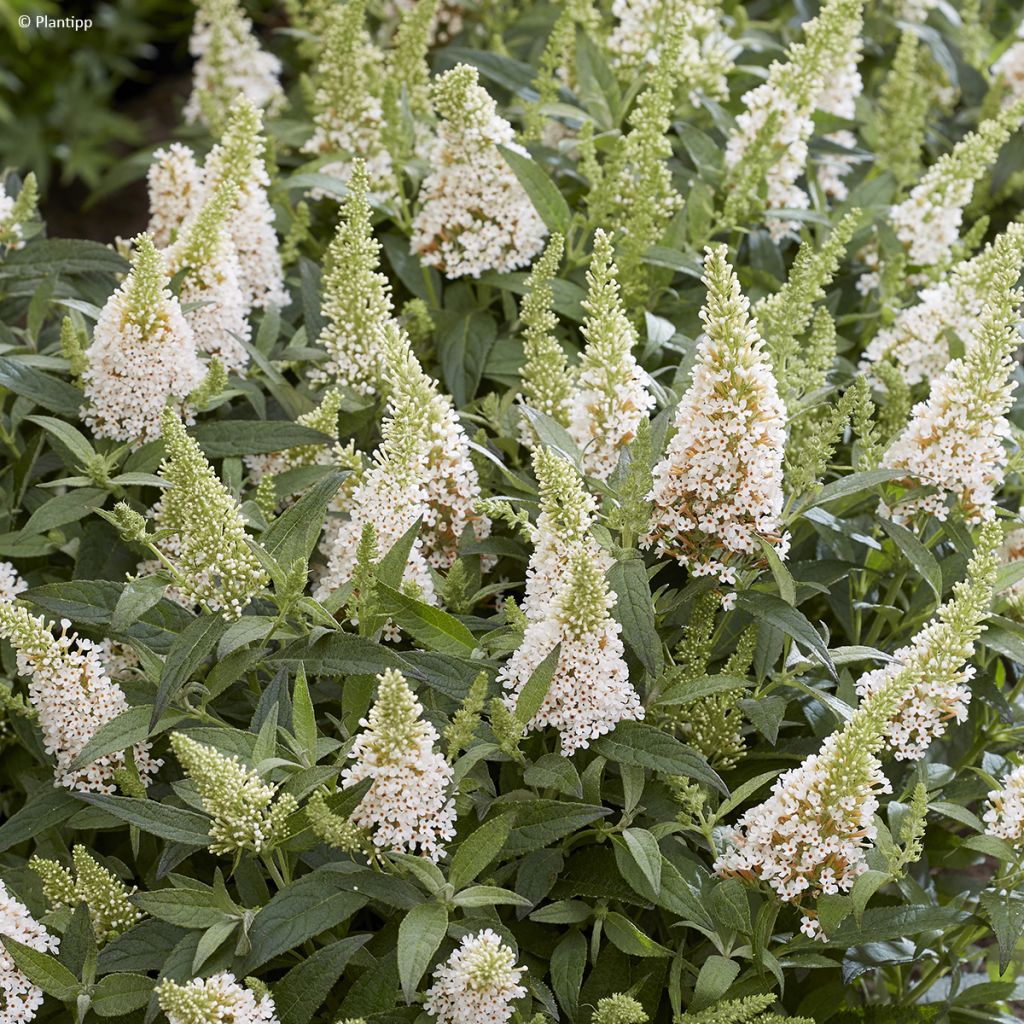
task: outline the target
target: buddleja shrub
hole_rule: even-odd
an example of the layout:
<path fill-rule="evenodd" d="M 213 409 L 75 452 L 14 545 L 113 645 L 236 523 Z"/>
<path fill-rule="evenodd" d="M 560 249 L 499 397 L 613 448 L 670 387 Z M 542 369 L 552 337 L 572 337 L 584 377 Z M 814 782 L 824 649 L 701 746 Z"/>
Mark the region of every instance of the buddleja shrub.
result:
<path fill-rule="evenodd" d="M 1011 1021 L 1024 1001 L 1024 538 L 1016 348 L 1024 231 L 1018 218 L 1024 57 L 1012 4 L 828 0 L 820 7 L 679 0 L 464 5 L 448 0 L 287 4 L 287 30 L 261 40 L 235 0 L 200 0 L 190 45 L 197 64 L 181 138 L 151 155 L 149 230 L 113 246 L 44 237 L 34 179 L 9 175 L 0 204 L 0 291 L 3 472 L 0 478 L 0 745 L 0 1020 L 198 1024 L 570 1024 Z"/>

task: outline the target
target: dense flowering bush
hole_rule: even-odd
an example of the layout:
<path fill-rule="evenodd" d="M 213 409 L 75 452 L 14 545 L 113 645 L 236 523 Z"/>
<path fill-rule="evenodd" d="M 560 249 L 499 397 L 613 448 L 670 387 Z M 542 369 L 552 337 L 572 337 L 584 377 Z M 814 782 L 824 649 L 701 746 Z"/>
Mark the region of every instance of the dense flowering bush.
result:
<path fill-rule="evenodd" d="M 989 0 L 825 0 L 820 5 L 706 0 L 387 0 L 318 0 L 248 11 L 236 0 L 198 0 L 187 45 L 195 66 L 176 132 L 133 161 L 149 204 L 147 230 L 105 244 L 48 237 L 28 163 L 5 174 L 0 206 L 0 1023 L 119 1021 L 129 1024 L 739 1024 L 1015 1021 L 1024 1005 L 1024 531 L 1019 279 L 1024 268 L 1024 32 L 1015 5 Z"/>

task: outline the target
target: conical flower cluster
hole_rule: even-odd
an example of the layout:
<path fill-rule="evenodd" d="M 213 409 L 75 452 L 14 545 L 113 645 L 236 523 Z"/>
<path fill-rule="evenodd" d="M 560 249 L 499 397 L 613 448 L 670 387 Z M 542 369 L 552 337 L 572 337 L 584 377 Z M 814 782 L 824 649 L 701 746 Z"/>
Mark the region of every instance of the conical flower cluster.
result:
<path fill-rule="evenodd" d="M 203 201 L 203 172 L 190 148 L 180 143 L 173 143 L 165 149 L 160 149 L 155 152 L 147 173 L 147 180 L 150 216 L 148 232 L 157 248 L 166 248 L 174 242 L 181 227 L 193 217 Z"/>
<path fill-rule="evenodd" d="M 73 909 L 80 903 L 86 903 L 97 940 L 102 943 L 131 927 L 143 915 L 128 899 L 136 890 L 130 889 L 95 859 L 83 845 L 75 845 L 72 854 L 75 871 L 74 875 L 56 861 L 34 856 L 29 865 L 42 879 L 45 896 L 53 907 L 65 906 Z"/>
<path fill-rule="evenodd" d="M 123 752 L 108 754 L 81 768 L 72 768 L 72 764 L 98 729 L 129 708 L 121 687 L 109 678 L 103 667 L 99 645 L 68 631 L 71 623 L 63 619 L 61 635 L 54 637 L 49 623 L 15 604 L 0 601 L 0 637 L 9 640 L 16 652 L 18 673 L 30 678 L 28 689 L 29 699 L 36 710 L 45 750 L 55 758 L 55 784 L 83 792 L 113 793 L 113 771 L 124 764 Z M 163 763 L 149 756 L 149 743 L 134 745 L 133 752 L 135 765 L 144 782 Z"/>
<path fill-rule="evenodd" d="M 44 993 L 21 972 L 6 949 L 0 943 L 0 1023 L 5 1024 L 25 1024 L 34 1019 L 43 1003 Z M 27 907 L 14 897 L 0 880 L 0 934 L 40 952 L 57 953 L 60 940 L 49 933 L 45 927 L 33 919 Z"/>
<path fill-rule="evenodd" d="M 989 792 L 987 806 L 983 816 L 986 827 L 986 833 L 1016 846 L 1024 840 L 1024 764 L 1009 772 L 1001 781 L 1000 788 Z"/>
<path fill-rule="evenodd" d="M 373 524 L 383 554 L 422 516 L 423 523 L 406 567 L 406 579 L 417 587 L 421 600 L 434 601 L 434 589 L 427 565 L 445 570 L 456 560 L 459 538 L 470 527 L 479 540 L 488 535 L 491 523 L 473 511 L 481 490 L 477 474 L 470 458 L 468 442 L 449 397 L 440 393 L 437 383 L 424 373 L 401 330 L 392 322 L 381 332 L 377 343 L 383 354 L 389 401 L 388 416 L 382 427 L 382 443 L 374 457 L 374 464 L 353 494 L 348 519 L 326 537 L 323 546 L 329 565 L 317 591 L 321 598 L 347 582 L 355 566 L 356 549 L 365 524 Z"/>
<path fill-rule="evenodd" d="M 422 717 L 423 709 L 400 672 L 389 670 L 379 677 L 378 697 L 367 718 L 359 721 L 363 731 L 358 735 L 349 755 L 356 763 L 342 771 L 342 787 L 349 788 L 367 779 L 372 779 L 370 788 L 350 817 L 354 825 L 371 831 L 377 849 L 421 854 L 436 862 L 444 854 L 444 843 L 455 836 L 455 804 L 447 793 L 453 777 L 453 769 L 435 748 L 438 738 L 437 730 Z"/>
<path fill-rule="evenodd" d="M 808 141 L 813 131 L 813 113 L 826 98 L 826 85 L 837 67 L 848 63 L 861 27 L 863 0 L 828 0 L 818 16 L 804 26 L 804 42 L 791 45 L 785 61 L 771 64 L 767 81 L 742 96 L 746 110 L 736 118 L 736 129 L 727 142 L 725 160 L 735 188 L 740 193 L 766 185 L 766 194 L 757 199 L 739 194 L 734 202 L 739 207 L 766 205 L 768 209 L 807 209 L 811 199 L 797 182 L 804 173 L 808 154 Z M 799 223 L 775 217 L 768 224 L 776 240 L 799 229 Z"/>
<path fill-rule="evenodd" d="M 687 26 L 684 47 L 681 57 L 686 83 L 691 95 L 698 93 L 720 99 L 728 95 L 727 74 L 733 65 L 736 46 L 723 30 L 721 5 L 713 0 L 684 0 L 680 3 L 663 0 L 614 0 L 611 10 L 616 23 L 606 42 L 617 70 L 636 73 L 659 62 L 667 30 L 673 19 L 685 20 Z"/>
<path fill-rule="evenodd" d="M 191 410 L 185 400 L 203 379 L 204 369 L 198 358 L 195 339 L 177 300 L 171 293 L 165 263 L 149 235 L 138 237 L 131 272 L 102 308 L 88 352 L 88 364 L 82 376 L 85 398 L 81 417 L 97 437 L 108 437 L 137 446 L 161 436 L 161 417 L 169 399 L 175 398 L 175 409 L 192 423 Z"/>
<path fill-rule="evenodd" d="M 248 543 L 238 504 L 217 476 L 194 439 L 187 434 L 180 420 L 168 409 L 162 419 L 165 458 L 159 472 L 170 486 L 158 504 L 156 516 L 160 527 L 171 534 L 168 548 L 175 556 L 178 586 L 192 602 L 203 604 L 210 612 L 220 612 L 226 618 L 237 618 L 265 583 L 266 575 Z"/>
<path fill-rule="evenodd" d="M 995 496 L 1002 485 L 1007 458 L 1005 443 L 1012 430 L 1007 418 L 1016 384 L 1011 381 L 1012 355 L 1020 340 L 1015 324 L 1019 293 L 1010 289 L 1019 271 L 1015 261 L 993 275 L 992 304 L 987 304 L 978 319 L 974 341 L 964 358 L 953 360 L 935 382 L 928 400 L 913 407 L 910 422 L 884 455 L 882 466 L 906 472 L 906 486 L 932 488 L 932 493 L 905 498 L 888 511 L 897 522 L 904 522 L 923 512 L 944 521 L 949 515 L 949 499 L 954 499 L 966 521 L 973 523 L 995 516 Z"/>
<path fill-rule="evenodd" d="M 937 378 L 950 362 L 949 332 L 954 333 L 966 349 L 974 343 L 980 315 L 986 302 L 999 300 L 998 288 L 1006 286 L 999 270 L 1024 265 L 1024 224 L 1013 223 L 978 255 L 958 263 L 945 278 L 922 289 L 916 304 L 900 311 L 893 323 L 878 332 L 865 350 L 862 367 L 867 370 L 872 363 L 888 359 L 898 366 L 906 383 L 911 386 Z"/>
<path fill-rule="evenodd" d="M 322 312 L 326 321 L 317 342 L 329 353 L 327 362 L 315 368 L 310 375 L 317 381 L 331 380 L 362 395 L 375 395 L 380 385 L 382 352 L 379 342 L 380 332 L 392 315 L 391 285 L 379 268 L 380 243 L 374 238 L 368 194 L 370 184 L 365 164 L 358 159 L 353 164 L 339 224 L 328 251 L 323 283 Z"/>
<path fill-rule="evenodd" d="M 248 363 L 249 356 L 242 342 L 250 339 L 251 329 L 248 319 L 249 308 L 240 282 L 242 274 L 230 231 L 231 219 L 238 201 L 239 189 L 235 182 L 226 182 L 207 197 L 192 221 L 183 227 L 176 242 L 168 251 L 168 269 L 172 276 L 184 271 L 179 296 L 181 303 L 193 307 L 186 315 L 200 350 L 219 357 L 226 370 L 243 370 Z"/>
<path fill-rule="evenodd" d="M 1018 103 L 980 125 L 935 162 L 905 200 L 891 209 L 889 218 L 897 236 L 906 248 L 909 262 L 918 267 L 943 267 L 952 260 L 955 245 L 959 241 L 964 209 L 973 197 L 975 183 L 994 161 L 1003 145 L 1020 124 L 1024 106 Z"/>
<path fill-rule="evenodd" d="M 566 355 L 554 334 L 558 319 L 552 307 L 554 300 L 552 281 L 557 273 L 564 248 L 564 237 L 557 234 L 551 236 L 543 254 L 534 264 L 526 282 L 527 290 L 520 307 L 520 318 L 523 323 L 524 362 L 520 372 L 523 385 L 523 398 L 529 407 L 550 417 L 563 426 L 568 426 L 571 417 L 574 375 L 568 364 Z M 534 431 L 525 415 L 521 420 L 520 432 L 522 443 L 530 447 L 534 442 Z"/>
<path fill-rule="evenodd" d="M 898 760 L 916 760 L 924 757 L 931 742 L 945 733 L 950 722 L 965 722 L 971 696 L 970 683 L 977 671 L 968 662 L 975 652 L 975 642 L 984 629 L 983 622 L 989 611 L 995 577 L 1000 559 L 997 547 L 1000 531 L 990 524 L 983 535 L 971 564 L 969 579 L 955 584 L 953 599 L 940 608 L 935 618 L 916 635 L 910 645 L 894 652 L 892 662 L 886 666 L 866 673 L 856 683 L 857 694 L 864 700 L 887 688 L 894 679 L 899 678 L 904 696 L 885 727 L 886 743 Z"/>
<path fill-rule="evenodd" d="M 988 526 L 982 533 L 965 581 L 956 586 L 953 599 L 940 611 L 939 620 L 925 629 L 904 663 L 878 676 L 869 688 L 861 687 L 864 700 L 842 728 L 825 739 L 819 752 L 777 778 L 769 799 L 747 811 L 725 835 L 725 850 L 715 861 L 714 870 L 722 876 L 765 880 L 783 900 L 793 903 L 850 890 L 857 878 L 869 868 L 865 857 L 877 834 L 874 818 L 881 795 L 892 792 L 877 755 L 888 744 L 900 743 L 920 730 L 922 739 L 936 735 L 933 721 L 919 715 L 922 705 L 945 692 L 951 697 L 962 677 L 959 666 L 971 653 L 991 597 L 996 563 L 997 530 Z M 820 925 L 812 910 L 803 916 L 802 930 L 812 937 L 820 934 Z"/>
<path fill-rule="evenodd" d="M 512 126 L 497 114 L 494 101 L 479 83 L 476 68 L 461 64 L 442 75 L 434 82 L 433 97 L 441 121 L 431 157 L 432 170 L 421 185 L 421 207 L 413 222 L 411 245 L 425 265 L 439 268 L 450 279 L 466 276 L 477 277 L 487 271 L 511 271 L 528 264 L 543 246 L 547 231 L 532 203 L 497 147 L 504 146 L 526 156 L 525 151 L 515 143 Z"/>
<path fill-rule="evenodd" d="M 281 64 L 277 57 L 262 49 L 253 31 L 252 23 L 238 0 L 197 0 L 197 10 L 189 45 L 190 52 L 197 60 L 193 70 L 193 90 L 184 111 L 188 122 L 202 121 L 215 131 L 219 130 L 240 93 L 256 106 L 274 114 L 284 105 L 285 97 L 280 84 Z"/>
<path fill-rule="evenodd" d="M 521 690 L 542 661 L 560 644 L 559 661 L 541 707 L 524 726 L 529 731 L 552 726 L 559 731 L 562 755 L 569 756 L 611 730 L 623 719 L 640 720 L 645 716 L 640 699 L 629 680 L 619 625 L 609 613 L 616 600 L 604 577 L 609 557 L 598 548 L 590 532 L 594 517 L 594 503 L 574 469 L 550 449 L 538 448 L 533 455 L 541 493 L 541 514 L 534 532 L 534 552 L 527 573 L 527 591 L 523 609 L 528 622 L 521 644 L 499 673 L 499 680 L 506 690 L 505 705 L 514 711 Z"/>
<path fill-rule="evenodd" d="M 366 0 L 349 0 L 344 4 L 334 5 L 326 10 L 323 44 L 314 76 L 313 115 L 314 133 L 302 149 L 309 154 L 342 158 L 326 163 L 320 171 L 347 181 L 355 158 L 363 161 L 372 189 L 391 194 L 396 188 L 390 155 L 383 141 L 383 108 L 377 87 L 383 56 L 371 41 L 364 24 Z"/>
<path fill-rule="evenodd" d="M 991 72 L 993 79 L 997 79 L 1007 92 L 1009 103 L 1024 96 L 1024 20 L 1018 26 L 1015 40 L 999 57 L 992 65 Z"/>
<path fill-rule="evenodd" d="M 233 104 L 221 139 L 208 155 L 203 168 L 204 196 L 210 196 L 227 183 L 234 183 L 238 189 L 235 206 L 228 218 L 228 232 L 238 260 L 238 280 L 246 309 L 288 305 L 289 297 L 284 287 L 282 265 L 274 225 L 274 214 L 267 197 L 270 180 L 263 157 L 265 142 L 262 132 L 262 113 L 248 98 L 238 97 Z"/>
<path fill-rule="evenodd" d="M 205 979 L 196 978 L 182 985 L 166 977 L 155 989 L 159 1004 L 171 1024 L 280 1024 L 272 995 L 265 993 L 259 995 L 238 983 L 230 972 L 222 972 Z"/>
<path fill-rule="evenodd" d="M 672 556 L 695 575 L 712 575 L 725 584 L 735 584 L 737 567 L 761 556 L 760 540 L 774 543 L 781 557 L 785 557 L 789 538 L 781 534 L 782 482 L 786 413 L 761 339 L 749 315 L 749 304 L 721 246 L 707 249 L 704 281 L 709 294 L 700 315 L 706 332 L 699 346 L 690 386 L 677 407 L 674 433 L 664 459 L 654 468 L 653 521 L 644 545 L 654 546 L 659 554 Z"/>
<path fill-rule="evenodd" d="M 30 172 L 25 178 L 17 197 L 7 194 L 0 179 L 0 252 L 19 249 L 25 245 L 25 228 L 27 223 L 36 214 L 38 202 L 38 188 L 35 175 Z"/>
<path fill-rule="evenodd" d="M 264 783 L 256 772 L 243 766 L 237 756 L 227 757 L 212 747 L 198 742 L 181 733 L 172 733 L 171 745 L 178 760 L 198 790 L 205 810 L 213 819 L 209 829 L 211 852 L 219 854 L 232 854 L 245 849 L 257 854 L 268 848 L 278 838 L 288 816 L 298 809 L 297 801 L 289 794 L 283 794 L 273 803 L 277 787 Z"/>
<path fill-rule="evenodd" d="M 516 955 L 491 928 L 467 935 L 447 960 L 433 971 L 434 983 L 428 991 L 424 1009 L 441 1024 L 505 1024 L 513 1015 L 513 1001 L 527 996 L 527 989 L 519 983 L 527 968 L 516 966 Z"/>
<path fill-rule="evenodd" d="M 587 315 L 581 328 L 587 344 L 580 362 L 576 387 L 571 404 L 569 433 L 582 451 L 584 466 L 588 474 L 603 480 L 608 479 L 618 463 L 622 450 L 634 439 L 640 421 L 656 403 L 647 389 L 649 378 L 631 354 L 638 337 L 620 301 L 611 238 L 599 229 L 595 236 L 593 258 L 587 275 L 588 293 L 583 305 Z"/>

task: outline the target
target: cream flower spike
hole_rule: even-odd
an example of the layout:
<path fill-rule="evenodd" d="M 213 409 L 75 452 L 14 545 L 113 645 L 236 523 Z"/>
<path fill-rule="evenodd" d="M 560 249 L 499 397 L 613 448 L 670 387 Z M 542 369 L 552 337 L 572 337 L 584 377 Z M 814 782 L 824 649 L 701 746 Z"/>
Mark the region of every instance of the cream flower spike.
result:
<path fill-rule="evenodd" d="M 735 584 L 738 570 L 761 559 L 760 541 L 772 543 L 783 559 L 788 551 L 788 536 L 782 534 L 785 411 L 764 345 L 749 314 L 749 304 L 727 259 L 724 245 L 707 249 L 704 280 L 708 297 L 700 314 L 705 331 L 692 372 L 692 383 L 676 408 L 674 435 L 663 460 L 654 468 L 653 523 L 643 544 L 677 560 L 695 575 L 712 575 L 725 585 Z"/>
<path fill-rule="evenodd" d="M 186 315 L 201 351 L 218 357 L 228 371 L 241 371 L 248 365 L 249 357 L 244 345 L 252 335 L 248 318 L 250 310 L 240 283 L 241 271 L 230 233 L 230 224 L 238 199 L 239 188 L 235 182 L 227 181 L 206 198 L 198 212 L 182 231 L 168 253 L 169 273 L 173 276 L 183 271 L 179 299 L 183 305 L 194 306 Z"/>
<path fill-rule="evenodd" d="M 400 672 L 389 670 L 379 676 L 378 695 L 348 756 L 356 762 L 341 773 L 342 788 L 350 788 L 369 778 L 373 782 L 351 816 L 353 825 L 371 831 L 373 843 L 379 850 L 418 853 L 436 862 L 443 855 L 445 842 L 455 837 L 455 804 L 449 793 L 454 771 L 436 747 L 438 736 L 436 729 L 423 718 L 423 709 Z"/>
<path fill-rule="evenodd" d="M 26 1024 L 34 1019 L 44 1000 L 44 992 L 21 972 L 6 949 L 0 944 L 0 1018 L 4 1024 Z M 0 880 L 0 934 L 42 953 L 57 954 L 60 939 L 51 935 L 44 926 L 33 919 L 27 907 L 9 893 L 4 883 Z"/>
<path fill-rule="evenodd" d="M 390 283 L 379 267 L 380 242 L 374 236 L 369 198 L 370 181 L 364 163 L 357 159 L 353 164 L 337 230 L 329 246 L 323 280 L 322 312 L 326 321 L 317 343 L 327 350 L 328 358 L 324 364 L 315 366 L 310 375 L 315 382 L 333 381 L 362 395 L 373 395 L 379 391 L 383 369 L 380 331 L 388 324 L 393 312 Z"/>
<path fill-rule="evenodd" d="M 228 231 L 238 259 L 238 281 L 246 308 L 285 307 L 291 299 L 284 285 L 282 264 L 274 222 L 274 214 L 267 196 L 270 180 L 265 161 L 266 140 L 263 134 L 263 116 L 258 107 L 244 95 L 235 101 L 227 118 L 223 134 L 206 159 L 203 171 L 205 195 L 210 196 L 229 181 L 239 188 L 234 208 L 227 221 Z"/>
<path fill-rule="evenodd" d="M 105 304 L 97 322 L 87 354 L 88 363 L 82 376 L 85 399 L 81 417 L 98 438 L 111 438 L 137 446 L 160 437 L 161 418 L 169 400 L 188 423 L 194 422 L 187 397 L 201 383 L 205 372 L 197 354 L 195 338 L 178 301 L 171 292 L 165 261 L 148 234 L 136 238 L 132 271 Z"/>
<path fill-rule="evenodd" d="M 526 156 L 526 151 L 515 142 L 512 126 L 497 113 L 494 101 L 479 83 L 477 69 L 461 64 L 434 80 L 433 99 L 441 121 L 431 157 L 432 169 L 421 186 L 421 206 L 413 221 L 410 245 L 425 265 L 435 267 L 451 279 L 467 276 L 475 278 L 488 271 L 509 272 L 528 264 L 542 248 L 547 231 L 527 194 L 497 147 L 504 146 Z"/>
<path fill-rule="evenodd" d="M 590 535 L 594 504 L 574 468 L 548 449 L 540 448 L 533 455 L 540 486 L 542 512 L 535 531 L 535 549 L 527 573 L 527 592 L 523 610 L 528 622 L 522 642 L 497 676 L 506 691 L 505 704 L 512 712 L 524 685 L 543 660 L 560 644 L 559 660 L 542 705 L 525 726 L 527 732 L 551 726 L 559 731 L 562 755 L 569 756 L 611 730 L 622 720 L 642 720 L 645 712 L 629 679 L 619 625 L 609 613 L 616 600 L 604 576 L 609 560 Z"/>
<path fill-rule="evenodd" d="M 329 562 L 316 594 L 321 600 L 349 580 L 354 567 L 358 542 L 365 524 L 373 524 L 382 555 L 421 517 L 423 525 L 411 551 L 404 578 L 417 589 L 421 600 L 436 601 L 429 568 L 446 569 L 454 563 L 460 538 L 469 529 L 480 540 L 490 533 L 490 521 L 473 511 L 480 494 L 479 478 L 471 460 L 469 445 L 450 398 L 440 392 L 437 383 L 424 373 L 403 331 L 392 321 L 380 332 L 377 343 L 382 353 L 388 397 L 388 414 L 381 428 L 382 442 L 374 456 L 374 464 L 353 494 L 347 520 L 327 535 L 321 546 Z"/>
<path fill-rule="evenodd" d="M 220 131 L 240 93 L 258 107 L 274 114 L 284 107 L 285 97 L 280 82 L 282 67 L 277 57 L 262 48 L 253 31 L 253 26 L 238 0 L 196 0 L 197 10 L 188 49 L 197 60 L 193 70 L 193 89 L 185 108 L 185 119 L 190 123 L 201 121 L 215 132 Z"/>
<path fill-rule="evenodd" d="M 259 994 L 237 983 L 234 975 L 228 972 L 220 972 L 206 979 L 196 978 L 183 984 L 166 977 L 155 989 L 158 1001 L 170 1024 L 280 1024 L 273 998 L 266 992 Z"/>
<path fill-rule="evenodd" d="M 441 1024 L 504 1024 L 512 1017 L 514 1001 L 527 995 L 527 989 L 519 983 L 527 968 L 515 966 L 515 954 L 490 928 L 466 936 L 445 963 L 434 969 L 434 983 L 428 991 L 424 1009 Z"/>
<path fill-rule="evenodd" d="M 582 452 L 584 466 L 588 475 L 607 481 L 617 465 L 622 451 L 635 437 L 640 422 L 656 404 L 647 388 L 650 378 L 631 355 L 638 338 L 620 299 L 611 238 L 600 228 L 595 235 L 593 257 L 587 274 L 588 294 L 583 304 L 586 315 L 582 329 L 587 344 L 579 364 L 568 429 L 570 434 Z"/>
<path fill-rule="evenodd" d="M 192 602 L 202 604 L 211 612 L 220 612 L 226 620 L 237 618 L 265 584 L 267 577 L 258 559 L 249 546 L 239 505 L 215 473 L 195 440 L 187 434 L 182 422 L 168 409 L 162 419 L 165 458 L 160 467 L 160 475 L 170 484 L 157 507 L 156 517 L 160 527 L 171 532 L 176 560 L 177 586 Z"/>
<path fill-rule="evenodd" d="M 44 749 L 55 758 L 54 784 L 82 792 L 112 793 L 114 772 L 124 764 L 124 752 L 108 754 L 83 767 L 71 767 L 96 731 L 129 708 L 121 687 L 108 676 L 103 666 L 101 646 L 68 631 L 71 622 L 62 619 L 60 636 L 54 637 L 50 623 L 16 604 L 0 600 L 0 636 L 10 642 L 16 653 L 18 674 L 29 677 L 28 696 L 37 713 Z M 133 747 L 134 761 L 144 785 L 163 763 L 149 756 L 150 744 L 141 742 Z"/>

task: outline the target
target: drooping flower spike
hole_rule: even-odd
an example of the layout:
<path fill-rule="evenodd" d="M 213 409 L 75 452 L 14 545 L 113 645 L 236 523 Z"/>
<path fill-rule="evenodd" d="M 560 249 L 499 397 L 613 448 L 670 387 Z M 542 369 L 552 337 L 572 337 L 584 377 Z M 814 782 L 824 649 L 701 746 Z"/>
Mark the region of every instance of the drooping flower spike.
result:
<path fill-rule="evenodd" d="M 27 1024 L 35 1018 L 44 1000 L 43 990 L 33 983 L 19 970 L 9 952 L 0 943 L 0 1024 Z M 4 883 L 0 880 L 0 934 L 42 953 L 57 954 L 60 940 L 34 919 L 26 906 L 10 893 Z"/>

